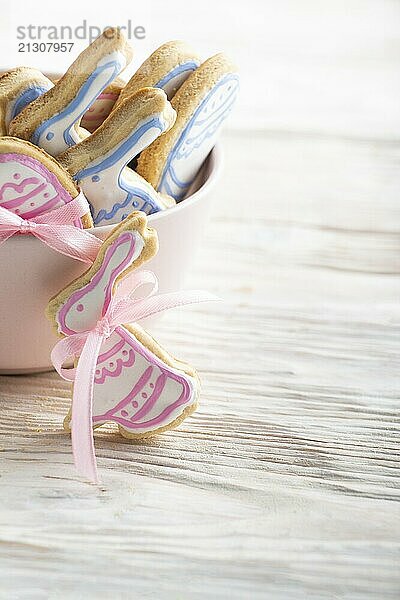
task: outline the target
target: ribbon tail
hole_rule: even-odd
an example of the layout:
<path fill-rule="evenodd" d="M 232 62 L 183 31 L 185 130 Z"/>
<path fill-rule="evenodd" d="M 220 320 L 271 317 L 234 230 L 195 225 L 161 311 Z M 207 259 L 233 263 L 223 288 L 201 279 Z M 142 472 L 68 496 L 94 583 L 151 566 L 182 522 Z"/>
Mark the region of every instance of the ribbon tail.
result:
<path fill-rule="evenodd" d="M 63 365 L 67 359 L 72 359 L 80 355 L 87 337 L 85 334 L 75 334 L 75 335 L 61 339 L 57 343 L 54 347 L 51 353 L 51 360 L 54 367 L 60 376 L 67 381 L 74 381 L 76 370 L 75 368 L 64 368 Z"/>
<path fill-rule="evenodd" d="M 97 467 L 95 454 L 92 421 L 92 411 L 94 380 L 96 365 L 103 339 L 104 338 L 95 331 L 91 331 L 88 335 L 77 365 L 73 394 L 71 432 L 73 454 L 76 468 L 79 473 L 94 483 L 98 483 Z"/>
<path fill-rule="evenodd" d="M 204 302 L 219 301 L 219 298 L 207 292 L 200 290 L 195 290 L 191 291 L 185 291 L 160 294 L 155 295 L 138 300 L 132 305 L 128 298 L 120 300 L 115 311 L 118 313 L 117 324 L 120 322 L 125 323 L 135 322 L 172 308 L 193 304 L 198 304 Z"/>

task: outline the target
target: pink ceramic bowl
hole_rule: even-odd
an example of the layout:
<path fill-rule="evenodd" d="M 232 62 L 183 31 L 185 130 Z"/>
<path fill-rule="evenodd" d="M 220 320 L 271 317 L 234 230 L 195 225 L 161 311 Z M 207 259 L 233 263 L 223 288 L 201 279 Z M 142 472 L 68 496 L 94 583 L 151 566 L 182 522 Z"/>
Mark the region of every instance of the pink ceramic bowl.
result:
<path fill-rule="evenodd" d="M 32 236 L 14 236 L 0 246 L 1 281 L 0 290 L 0 374 L 13 374 L 49 370 L 51 366 L 50 353 L 57 339 L 44 313 L 48 300 L 89 267 L 84 264 L 57 253 Z M 194 193 L 175 207 L 149 216 L 149 224 L 158 231 L 160 251 L 145 267 L 152 270 L 158 276 L 160 293 L 180 289 L 199 245 L 202 231 L 207 220 L 214 186 L 221 163 L 221 150 L 216 146 L 210 154 L 197 180 Z M 90 231 L 103 240 L 113 229 L 111 225 L 94 228 Z"/>

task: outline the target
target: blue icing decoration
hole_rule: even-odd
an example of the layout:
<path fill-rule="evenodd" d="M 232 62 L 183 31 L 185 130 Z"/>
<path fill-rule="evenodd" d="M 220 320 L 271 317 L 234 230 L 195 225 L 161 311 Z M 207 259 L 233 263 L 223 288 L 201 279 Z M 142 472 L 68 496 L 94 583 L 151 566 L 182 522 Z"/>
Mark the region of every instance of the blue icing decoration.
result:
<path fill-rule="evenodd" d="M 92 177 L 92 181 L 95 182 L 96 182 L 100 181 L 100 177 L 97 175 L 93 175 Z"/>
<path fill-rule="evenodd" d="M 101 209 L 97 214 L 93 216 L 93 221 L 95 225 L 99 225 L 103 221 L 107 221 L 113 219 L 117 212 L 124 208 L 132 202 L 132 198 L 137 197 L 142 203 L 139 210 L 146 213 L 148 215 L 158 211 L 161 209 L 156 204 L 153 197 L 148 194 L 145 190 L 139 188 L 131 187 L 126 198 L 123 202 L 115 204 L 109 212 L 105 209 Z M 137 201 L 132 203 L 139 206 L 139 202 Z M 121 220 L 126 217 L 121 214 Z"/>
<path fill-rule="evenodd" d="M 199 65 L 196 61 L 189 61 L 177 66 L 168 73 L 153 87 L 162 88 L 167 84 L 174 78 L 179 75 L 188 71 L 188 75 L 195 70 L 196 70 Z"/>
<path fill-rule="evenodd" d="M 54 137 L 54 133 L 52 132 L 48 132 L 46 135 L 46 139 L 49 140 L 50 140 Z"/>
<path fill-rule="evenodd" d="M 31 140 L 34 144 L 39 145 L 39 141 L 42 133 L 54 123 L 56 123 L 67 115 L 75 110 L 80 104 L 86 93 L 95 79 L 104 71 L 113 66 L 113 70 L 110 76 L 101 88 L 101 90 L 96 89 L 94 93 L 82 107 L 78 115 L 77 120 L 85 113 L 97 97 L 99 93 L 113 81 L 124 65 L 116 61 L 111 61 L 95 69 L 84 83 L 75 97 L 62 111 L 51 118 L 43 122 L 35 131 L 32 136 Z M 71 125 L 70 128 L 64 131 L 63 135 L 65 143 L 69 146 L 75 145 L 75 141 L 70 134 Z"/>
<path fill-rule="evenodd" d="M 176 143 L 172 149 L 168 157 L 160 179 L 159 191 L 166 192 L 178 200 L 183 199 L 188 189 L 193 182 L 197 174 L 184 181 L 178 177 L 174 165 L 178 161 L 186 159 L 209 138 L 214 135 L 231 110 L 235 101 L 239 86 L 238 76 L 234 74 L 228 74 L 217 83 L 198 106 L 187 125 L 181 133 Z M 194 129 L 199 129 L 198 134 Z"/>
<path fill-rule="evenodd" d="M 159 211 L 162 207 L 158 205 L 155 198 L 145 190 L 130 183 L 124 176 L 123 169 L 132 157 L 131 149 L 136 145 L 138 141 L 149 129 L 156 128 L 162 133 L 165 128 L 163 122 L 157 117 L 153 117 L 134 131 L 124 142 L 105 158 L 100 162 L 76 173 L 74 179 L 79 183 L 85 178 L 91 177 L 92 181 L 96 175 L 118 163 L 125 157 L 126 161 L 121 170 L 118 180 L 119 188 L 126 192 L 127 194 L 124 200 L 113 205 L 110 210 L 100 209 L 97 215 L 93 217 L 94 224 L 97 225 L 102 221 L 106 221 L 112 219 L 116 213 L 131 204 L 136 208 L 140 207 L 140 210 L 148 214 Z"/>
<path fill-rule="evenodd" d="M 136 145 L 139 139 L 151 128 L 158 128 L 161 134 L 165 128 L 162 121 L 157 117 L 153 117 L 134 130 L 132 134 L 125 139 L 116 149 L 100 162 L 76 173 L 75 178 L 78 181 L 96 174 L 112 166 L 121 160 L 126 155 L 126 165 L 132 158 L 132 154 L 129 154 L 129 150 Z"/>
<path fill-rule="evenodd" d="M 48 87 L 40 86 L 33 86 L 26 89 L 21 94 L 16 100 L 13 107 L 11 114 L 11 120 L 15 118 L 26 106 L 35 100 L 41 95 L 50 89 L 50 83 Z"/>

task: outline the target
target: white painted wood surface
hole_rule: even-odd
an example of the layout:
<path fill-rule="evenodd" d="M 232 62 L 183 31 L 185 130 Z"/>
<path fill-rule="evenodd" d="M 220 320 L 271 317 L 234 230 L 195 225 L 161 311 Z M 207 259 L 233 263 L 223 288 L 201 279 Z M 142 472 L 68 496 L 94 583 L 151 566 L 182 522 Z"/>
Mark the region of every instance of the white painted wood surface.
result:
<path fill-rule="evenodd" d="M 62 419 L 69 405 L 69 386 L 52 373 L 23 377 L 0 377 L 0 597 L 10 599 L 167 599 L 386 600 L 400 597 L 399 410 L 400 178 L 398 40 L 399 3 L 387 0 L 316 3 L 312 0 L 271 3 L 248 1 L 240 8 L 224 2 L 211 4 L 217 16 L 207 30 L 208 11 L 193 12 L 188 1 L 174 0 L 174 12 L 164 3 L 148 2 L 130 9 L 132 20 L 153 23 L 148 50 L 167 38 L 188 36 L 204 53 L 214 44 L 240 55 L 244 87 L 237 116 L 224 140 L 226 151 L 225 172 L 215 196 L 214 213 L 187 287 L 202 287 L 224 297 L 224 303 L 172 311 L 157 325 L 156 336 L 172 352 L 196 365 L 204 382 L 201 406 L 181 427 L 150 442 L 134 445 L 114 434 L 111 427 L 96 432 L 96 447 L 102 479 L 100 488 L 80 481 L 73 469 L 69 437 L 62 431 Z M 9 2 L 1 27 L 11 53 L 15 41 L 14 26 L 23 21 Z M 72 3 L 56 5 L 43 22 L 68 22 Z M 259 98 L 247 89 L 264 67 L 265 76 Z M 114 18 L 128 15 L 126 0 L 116 5 Z M 109 12 L 100 5 L 94 18 L 104 24 Z M 26 22 L 35 22 L 33 8 L 26 7 Z"/>
<path fill-rule="evenodd" d="M 96 432 L 96 445 L 103 483 L 99 488 L 80 482 L 73 471 L 69 437 L 60 428 L 69 403 L 68 385 L 53 374 L 0 378 L 1 416 L 0 573 L 4 598 L 169 598 L 390 599 L 399 597 L 399 538 L 400 534 L 398 440 L 399 271 L 398 204 L 398 145 L 288 136 L 249 136 L 225 135 L 226 157 L 225 175 L 216 196 L 213 218 L 188 285 L 203 286 L 225 297 L 224 304 L 183 309 L 167 315 L 157 327 L 157 336 L 168 348 L 198 366 L 204 386 L 200 410 L 177 430 L 148 443 L 133 445 L 106 430 Z M 241 170 L 250 174 L 255 191 L 251 195 Z"/>

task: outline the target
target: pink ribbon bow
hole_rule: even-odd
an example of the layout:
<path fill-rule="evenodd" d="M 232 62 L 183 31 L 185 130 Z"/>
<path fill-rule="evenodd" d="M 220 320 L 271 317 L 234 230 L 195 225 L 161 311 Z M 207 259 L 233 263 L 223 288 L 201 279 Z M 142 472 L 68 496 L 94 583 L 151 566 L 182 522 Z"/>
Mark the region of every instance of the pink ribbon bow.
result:
<path fill-rule="evenodd" d="M 81 192 L 76 198 L 58 208 L 27 220 L 22 218 L 4 207 L 0 207 L 0 245 L 15 234 L 32 234 L 56 251 L 72 258 L 87 263 L 92 264 L 96 257 L 102 242 L 92 234 L 71 224 L 89 212 L 87 201 Z"/>
<path fill-rule="evenodd" d="M 217 300 L 216 297 L 201 291 L 187 291 L 154 295 L 158 285 L 156 275 L 148 270 L 129 275 L 115 292 L 104 315 L 91 330 L 75 333 L 59 341 L 54 348 L 51 355 L 52 363 L 60 376 L 69 381 L 74 381 L 71 427 L 72 445 L 75 465 L 78 472 L 93 482 L 98 483 L 96 460 L 94 446 L 92 419 L 93 391 L 96 366 L 102 344 L 118 326 L 137 321 L 168 309 L 193 303 Z M 133 298 L 132 295 L 141 285 L 151 284 L 150 292 L 141 298 Z M 76 368 L 66 369 L 61 366 L 67 360 L 78 356 L 79 360 Z M 124 291 L 129 284 L 129 295 Z"/>

